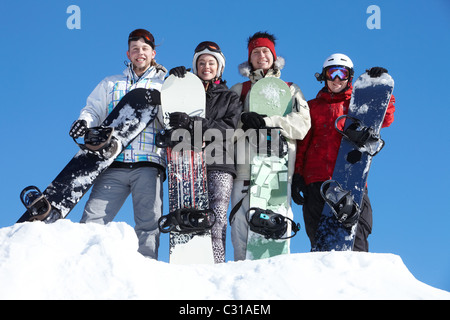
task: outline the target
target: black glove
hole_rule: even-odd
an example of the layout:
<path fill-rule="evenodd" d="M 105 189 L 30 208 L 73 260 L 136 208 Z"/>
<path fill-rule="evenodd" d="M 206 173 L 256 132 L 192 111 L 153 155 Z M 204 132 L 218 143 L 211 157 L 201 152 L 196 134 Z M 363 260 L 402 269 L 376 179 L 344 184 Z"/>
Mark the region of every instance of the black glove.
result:
<path fill-rule="evenodd" d="M 248 129 L 260 129 L 264 127 L 265 127 L 265 123 L 264 118 L 263 116 L 255 112 L 246 112 L 241 115 L 241 120 L 243 124 L 243 129 L 244 131 Z"/>
<path fill-rule="evenodd" d="M 388 70 L 382 67 L 373 67 L 368 70 L 365 71 L 368 73 L 371 78 L 375 78 L 379 77 L 384 73 L 388 73 Z"/>
<path fill-rule="evenodd" d="M 295 203 L 299 205 L 303 205 L 305 201 L 306 184 L 305 183 L 304 178 L 300 175 L 296 173 L 293 176 L 292 184 L 291 189 L 291 195 L 292 199 Z M 303 197 L 301 194 L 299 193 L 303 193 Z"/>
<path fill-rule="evenodd" d="M 189 129 L 190 119 L 189 115 L 183 112 L 174 112 L 169 114 L 169 123 L 171 127 L 176 128 L 182 128 Z"/>
<path fill-rule="evenodd" d="M 72 138 L 76 139 L 82 136 L 84 136 L 88 128 L 87 127 L 87 122 L 84 120 L 76 120 L 72 125 L 70 129 L 69 134 Z"/>
<path fill-rule="evenodd" d="M 187 69 L 183 66 L 173 67 L 169 72 L 169 75 L 173 75 L 180 78 L 184 78 L 187 71 Z"/>

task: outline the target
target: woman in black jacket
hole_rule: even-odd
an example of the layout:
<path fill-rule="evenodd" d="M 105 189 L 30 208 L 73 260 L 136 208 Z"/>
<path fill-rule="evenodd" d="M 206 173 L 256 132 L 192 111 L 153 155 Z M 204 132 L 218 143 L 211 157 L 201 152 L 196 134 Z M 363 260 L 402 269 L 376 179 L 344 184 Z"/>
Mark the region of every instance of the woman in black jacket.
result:
<path fill-rule="evenodd" d="M 195 50 L 193 61 L 193 71 L 202 81 L 205 87 L 206 99 L 205 118 L 197 117 L 190 117 L 184 112 L 175 112 L 170 115 L 170 126 L 175 127 L 188 128 L 191 121 L 202 121 L 202 129 L 208 145 L 207 147 L 210 152 L 206 152 L 209 207 L 216 213 L 216 222 L 212 229 L 212 241 L 215 263 L 225 262 L 225 245 L 227 222 L 227 212 L 233 185 L 233 180 L 236 174 L 233 149 L 227 147 L 236 128 L 242 111 L 242 107 L 237 94 L 229 90 L 222 76 L 225 65 L 225 58 L 216 42 L 206 41 L 199 44 Z M 169 73 L 183 78 L 187 68 L 181 66 L 172 69 Z M 206 138 L 211 136 L 215 138 Z"/>

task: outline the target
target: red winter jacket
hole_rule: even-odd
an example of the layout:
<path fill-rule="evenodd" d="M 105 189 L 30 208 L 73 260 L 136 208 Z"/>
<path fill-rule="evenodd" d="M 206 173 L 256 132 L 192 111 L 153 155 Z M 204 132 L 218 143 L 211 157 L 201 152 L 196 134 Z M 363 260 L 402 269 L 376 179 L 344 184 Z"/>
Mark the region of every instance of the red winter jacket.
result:
<path fill-rule="evenodd" d="M 303 140 L 298 140 L 295 171 L 303 177 L 307 185 L 314 182 L 325 181 L 331 179 L 337 157 L 340 144 L 342 137 L 335 128 L 335 120 L 340 116 L 348 113 L 348 109 L 352 91 L 352 85 L 348 89 L 340 93 L 335 94 L 330 92 L 326 86 L 320 91 L 315 99 L 308 101 L 311 119 L 311 128 L 306 136 Z M 387 127 L 394 121 L 395 99 L 392 95 L 385 117 L 382 127 Z M 344 120 L 339 124 L 343 126 Z"/>

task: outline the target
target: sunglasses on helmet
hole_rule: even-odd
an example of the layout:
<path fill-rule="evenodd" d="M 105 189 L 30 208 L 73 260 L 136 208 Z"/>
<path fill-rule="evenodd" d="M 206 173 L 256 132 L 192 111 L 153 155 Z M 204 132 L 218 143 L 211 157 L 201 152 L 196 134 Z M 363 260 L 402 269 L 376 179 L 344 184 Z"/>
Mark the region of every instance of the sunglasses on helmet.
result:
<path fill-rule="evenodd" d="M 337 76 L 341 81 L 348 80 L 350 77 L 350 72 L 346 67 L 340 66 L 334 66 L 327 68 L 325 71 L 325 75 L 326 79 L 332 81 L 336 79 Z"/>
<path fill-rule="evenodd" d="M 152 34 L 146 30 L 144 29 L 138 29 L 133 31 L 129 34 L 128 43 L 129 43 L 132 41 L 136 41 L 140 39 L 141 38 L 143 38 L 145 42 L 151 46 L 152 46 L 153 50 L 155 47 L 154 42 L 154 38 Z"/>
<path fill-rule="evenodd" d="M 197 47 L 196 46 L 195 53 L 203 51 L 203 50 L 207 49 L 212 52 L 222 53 L 221 52 L 221 50 L 219 46 L 215 43 L 211 41 L 203 41 L 205 42 L 201 42 Z"/>

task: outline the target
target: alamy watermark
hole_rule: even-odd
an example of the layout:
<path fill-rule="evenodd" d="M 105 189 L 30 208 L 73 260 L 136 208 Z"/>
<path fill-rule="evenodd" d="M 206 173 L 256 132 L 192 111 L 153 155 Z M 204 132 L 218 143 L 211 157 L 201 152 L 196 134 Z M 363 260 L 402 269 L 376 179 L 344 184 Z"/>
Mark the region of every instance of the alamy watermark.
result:
<path fill-rule="evenodd" d="M 66 13 L 71 15 L 67 18 L 66 23 L 66 25 L 69 30 L 77 29 L 81 29 L 81 10 L 79 6 L 75 5 L 71 5 L 67 7 Z"/>
<path fill-rule="evenodd" d="M 71 5 L 66 8 L 66 13 L 71 15 L 66 19 L 66 24 L 67 28 L 71 30 L 76 29 L 81 29 L 81 10 L 79 6 L 75 5 Z M 371 30 L 376 29 L 381 29 L 381 10 L 379 6 L 375 5 L 371 5 L 367 8 L 366 13 L 371 15 L 366 19 L 366 24 L 367 28 Z"/>
<path fill-rule="evenodd" d="M 371 30 L 376 29 L 381 29 L 381 10 L 379 6 L 375 5 L 371 5 L 367 8 L 366 13 L 371 15 L 367 18 L 366 24 L 367 28 Z"/>
<path fill-rule="evenodd" d="M 182 152 L 192 150 L 204 150 L 207 164 L 248 164 L 251 154 L 257 153 L 277 157 L 284 157 L 288 152 L 288 142 L 281 134 L 279 128 L 249 129 L 244 131 L 243 129 L 227 129 L 225 132 L 217 129 L 208 129 L 202 133 L 202 128 L 201 121 L 195 121 L 193 130 L 181 129 L 176 129 L 170 132 L 170 137 L 172 152 Z"/>

